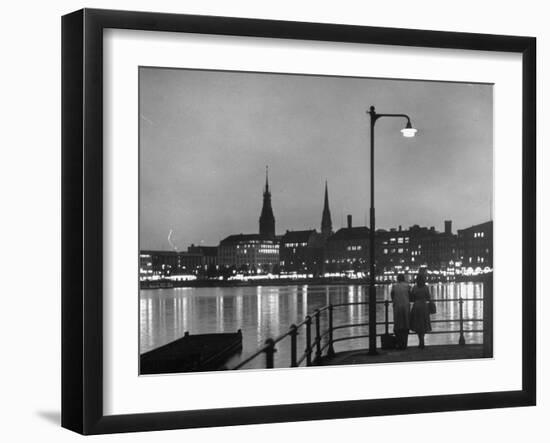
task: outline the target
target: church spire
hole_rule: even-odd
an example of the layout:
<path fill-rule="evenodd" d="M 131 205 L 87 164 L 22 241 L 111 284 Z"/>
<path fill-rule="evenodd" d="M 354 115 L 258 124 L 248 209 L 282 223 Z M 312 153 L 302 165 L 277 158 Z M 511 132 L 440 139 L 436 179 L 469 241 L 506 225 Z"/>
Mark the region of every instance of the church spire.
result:
<path fill-rule="evenodd" d="M 266 238 L 275 238 L 275 220 L 271 204 L 271 194 L 269 190 L 268 173 L 268 168 L 266 165 L 266 178 L 265 187 L 263 195 L 263 204 L 261 214 L 259 220 L 259 234 Z"/>
<path fill-rule="evenodd" d="M 324 206 L 322 215 L 321 230 L 322 234 L 327 237 L 332 234 L 332 226 L 331 215 L 329 207 L 328 192 L 328 183 L 329 182 L 325 181 L 325 185 Z"/>

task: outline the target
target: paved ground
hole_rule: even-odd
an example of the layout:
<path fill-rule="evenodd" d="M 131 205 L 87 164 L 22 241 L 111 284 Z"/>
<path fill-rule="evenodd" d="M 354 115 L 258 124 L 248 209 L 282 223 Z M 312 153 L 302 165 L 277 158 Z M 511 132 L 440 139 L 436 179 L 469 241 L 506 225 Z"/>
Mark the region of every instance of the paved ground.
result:
<path fill-rule="evenodd" d="M 324 357 L 321 362 L 322 365 L 342 365 L 355 364 L 378 363 L 387 363 L 417 361 L 436 360 L 449 360 L 460 359 L 483 358 L 483 345 L 434 345 L 432 346 L 426 346 L 423 350 L 416 347 L 411 347 L 406 350 L 379 350 L 379 354 L 375 356 L 369 356 L 367 349 L 337 353 L 333 358 Z"/>

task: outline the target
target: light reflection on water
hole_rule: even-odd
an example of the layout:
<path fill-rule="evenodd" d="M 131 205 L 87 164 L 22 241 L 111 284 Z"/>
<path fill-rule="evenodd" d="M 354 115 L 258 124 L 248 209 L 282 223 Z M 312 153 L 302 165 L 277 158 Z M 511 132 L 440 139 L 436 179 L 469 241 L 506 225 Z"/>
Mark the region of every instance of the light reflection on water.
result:
<path fill-rule="evenodd" d="M 289 325 L 301 323 L 305 316 L 330 303 L 364 302 L 368 300 L 368 287 L 364 285 L 335 285 L 319 286 L 296 285 L 292 286 L 149 289 L 140 290 L 140 352 L 146 352 L 183 336 L 187 330 L 191 334 L 225 332 L 235 332 L 240 328 L 243 333 L 243 353 L 230 361 L 230 367 L 252 353 L 265 343 L 266 338 L 274 338 L 288 331 Z M 483 298 L 483 284 L 469 282 L 430 285 L 430 290 L 434 299 L 471 298 Z M 334 325 L 368 322 L 368 305 L 350 305 L 334 309 Z M 459 302 L 437 303 L 437 314 L 431 316 L 432 320 L 459 318 Z M 275 356 L 275 365 L 281 367 L 290 365 L 290 340 L 286 339 L 278 344 Z M 463 307 L 464 319 L 483 319 L 483 301 L 465 301 Z M 425 344 L 458 344 L 458 334 L 427 334 Z M 368 347 L 367 338 L 339 342 L 334 345 L 336 352 Z M 368 334 L 368 326 L 362 326 L 335 330 L 334 338 Z M 377 300 L 390 300 L 390 285 L 377 286 Z M 433 323 L 433 330 L 459 329 L 458 323 Z M 466 333 L 466 343 L 482 343 L 482 333 Z M 300 328 L 298 339 L 299 356 L 305 348 L 305 328 Z M 464 330 L 481 329 L 483 324 L 465 322 Z M 377 304 L 378 321 L 384 321 L 384 304 Z M 260 357 L 246 367 L 262 367 L 265 361 Z M 327 327 L 328 322 L 326 312 L 321 315 L 321 331 Z M 411 334 L 408 344 L 417 345 L 416 337 Z M 392 321 L 392 307 L 389 303 L 389 320 Z M 378 325 L 379 334 L 385 331 L 384 325 Z M 316 326 L 312 324 L 312 337 Z"/>

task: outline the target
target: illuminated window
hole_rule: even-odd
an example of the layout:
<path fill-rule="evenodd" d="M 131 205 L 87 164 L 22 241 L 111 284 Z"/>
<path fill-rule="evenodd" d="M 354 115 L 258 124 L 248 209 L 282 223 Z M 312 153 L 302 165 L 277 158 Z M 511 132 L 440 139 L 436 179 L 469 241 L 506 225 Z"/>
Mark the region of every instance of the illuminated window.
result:
<path fill-rule="evenodd" d="M 384 254 L 388 254 L 388 250 L 386 247 L 383 251 Z"/>
<path fill-rule="evenodd" d="M 403 252 L 403 248 L 398 248 L 398 253 L 402 254 Z"/>
<path fill-rule="evenodd" d="M 398 239 L 398 243 L 400 244 L 403 244 L 404 240 L 403 237 L 399 237 Z"/>

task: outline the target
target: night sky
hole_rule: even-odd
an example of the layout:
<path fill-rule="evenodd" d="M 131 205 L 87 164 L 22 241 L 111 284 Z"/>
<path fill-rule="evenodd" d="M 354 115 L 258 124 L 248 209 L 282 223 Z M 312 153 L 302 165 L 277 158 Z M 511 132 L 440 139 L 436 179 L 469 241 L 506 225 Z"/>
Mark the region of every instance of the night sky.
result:
<path fill-rule="evenodd" d="M 217 245 L 228 234 L 257 233 L 265 178 L 265 166 L 269 164 L 269 177 L 277 235 L 289 230 L 320 229 L 325 180 L 328 180 L 330 206 L 334 231 L 346 224 L 346 214 L 353 214 L 353 225 L 366 225 L 369 205 L 369 116 L 365 113 L 372 104 L 379 113 L 408 113 L 418 131 L 416 138 L 403 138 L 400 131 L 406 120 L 385 118 L 376 123 L 375 179 L 377 228 L 387 228 L 417 224 L 443 230 L 443 220 L 453 220 L 453 231 L 489 220 L 491 216 L 493 181 L 493 85 L 359 78 L 140 68 L 140 248 L 145 249 L 171 249 L 168 237 L 170 230 L 172 243 L 181 251 L 191 244 Z"/>

